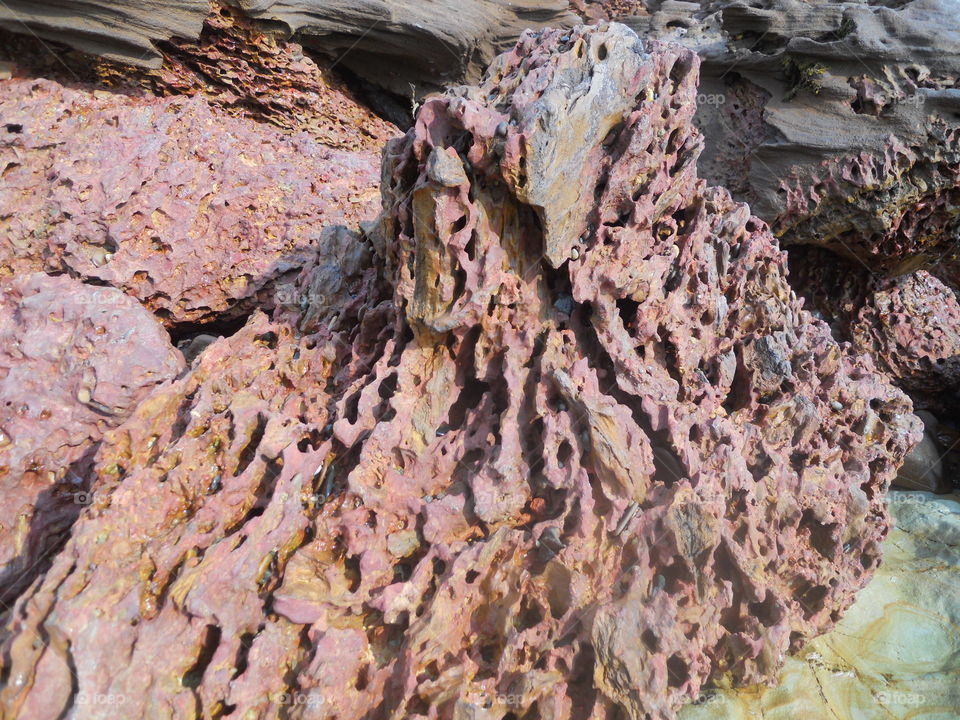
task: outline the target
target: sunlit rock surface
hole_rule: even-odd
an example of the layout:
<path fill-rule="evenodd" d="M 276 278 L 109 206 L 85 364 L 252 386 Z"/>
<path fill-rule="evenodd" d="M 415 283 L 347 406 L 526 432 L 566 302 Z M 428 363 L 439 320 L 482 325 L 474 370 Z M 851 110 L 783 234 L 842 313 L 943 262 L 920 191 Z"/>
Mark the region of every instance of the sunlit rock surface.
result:
<path fill-rule="evenodd" d="M 884 543 L 884 561 L 869 585 L 857 594 L 856 600 L 833 631 L 812 641 L 801 653 L 788 659 L 773 688 L 759 687 L 736 691 L 722 690 L 704 692 L 697 704 L 682 709 L 680 720 L 796 720 L 800 718 L 832 718 L 836 720 L 955 720 L 960 709 L 960 606 L 957 602 L 960 574 L 960 497 L 938 498 L 927 493 L 893 491 L 888 500 L 896 525 Z"/>
<path fill-rule="evenodd" d="M 55 549 L 84 505 L 89 503 L 93 456 L 104 434 L 124 422 L 152 389 L 179 374 L 185 363 L 160 323 L 133 299 L 113 288 L 92 286 L 66 276 L 54 277 L 36 273 L 0 280 L 0 493 L 0 603 L 7 604 L 46 568 L 47 554 Z"/>
<path fill-rule="evenodd" d="M 137 299 L 170 326 L 241 317 L 255 307 L 272 303 L 275 283 L 292 277 L 316 251 L 320 231 L 325 224 L 354 223 L 377 217 L 380 156 L 375 144 L 353 151 L 330 148 L 306 132 L 290 133 L 254 120 L 225 115 L 201 96 L 156 98 L 71 88 L 49 80 L 13 79 L 0 83 L 0 169 L 0 278 L 34 270 L 72 273 L 86 280 L 117 287 Z"/>
<path fill-rule="evenodd" d="M 184 375 L 157 388 L 96 454 L 97 491 L 46 575 L 18 599 L 3 639 L 3 709 L 38 718 L 320 718 L 344 720 L 534 716 L 566 719 L 668 718 L 708 682 L 753 683 L 774 677 L 786 654 L 833 626 L 878 565 L 888 525 L 884 496 L 898 466 L 922 433 L 907 397 L 879 374 L 871 361 L 834 342 L 826 325 L 804 310 L 786 281 L 784 255 L 762 221 L 696 175 L 701 138 L 692 124 L 698 60 L 684 48 L 643 42 L 622 24 L 524 34 L 516 47 L 495 60 L 482 83 L 426 100 L 412 129 L 384 150 L 381 223 L 362 232 L 318 227 L 318 251 L 271 316 L 256 312 L 238 333 L 207 345 Z"/>

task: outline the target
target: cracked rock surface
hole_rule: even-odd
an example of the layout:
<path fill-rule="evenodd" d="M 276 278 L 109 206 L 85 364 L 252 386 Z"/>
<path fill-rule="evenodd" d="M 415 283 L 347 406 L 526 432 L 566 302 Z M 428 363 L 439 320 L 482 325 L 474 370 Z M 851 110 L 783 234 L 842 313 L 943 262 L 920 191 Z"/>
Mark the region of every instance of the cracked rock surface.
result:
<path fill-rule="evenodd" d="M 182 371 L 184 362 L 161 325 L 133 299 L 114 289 L 87 285 L 64 276 L 52 277 L 40 273 L 4 280 L 0 292 L 0 480 L 4 498 L 0 515 L 0 602 L 7 604 L 42 571 L 46 553 L 55 548 L 86 501 L 92 456 L 105 432 L 121 424 L 153 388 Z"/>
<path fill-rule="evenodd" d="M 238 717 L 367 718 L 669 718 L 707 682 L 750 683 L 773 677 L 787 653 L 833 625 L 877 567 L 887 526 L 884 492 L 921 430 L 906 396 L 877 373 L 872 362 L 833 342 L 828 327 L 805 311 L 785 280 L 785 259 L 771 233 L 743 206 L 696 176 L 702 141 L 692 123 L 698 64 L 695 54 L 678 46 L 645 43 L 623 25 L 525 33 L 514 49 L 495 59 L 482 83 L 426 100 L 411 131 L 384 150 L 382 223 L 364 236 L 340 229 L 321 233 L 319 251 L 272 318 L 256 312 L 240 332 L 207 346 L 185 375 L 158 388 L 106 439 L 96 456 L 98 492 L 44 578 L 23 594 L 10 615 L 3 646 L 3 709 L 40 718 Z M 87 702 L 103 696 L 123 699 L 106 706 Z"/>

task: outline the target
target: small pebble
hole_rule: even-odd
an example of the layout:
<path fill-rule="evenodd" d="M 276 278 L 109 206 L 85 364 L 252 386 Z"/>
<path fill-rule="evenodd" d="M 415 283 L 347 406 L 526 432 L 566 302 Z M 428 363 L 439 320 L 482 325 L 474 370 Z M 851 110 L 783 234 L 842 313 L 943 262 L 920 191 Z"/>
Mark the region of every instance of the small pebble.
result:
<path fill-rule="evenodd" d="M 833 400 L 830 404 L 833 410 L 838 411 L 838 412 L 843 410 L 843 405 L 839 401 Z"/>
<path fill-rule="evenodd" d="M 502 121 L 496 126 L 495 133 L 496 137 L 506 137 L 508 130 L 509 125 L 506 121 Z"/>

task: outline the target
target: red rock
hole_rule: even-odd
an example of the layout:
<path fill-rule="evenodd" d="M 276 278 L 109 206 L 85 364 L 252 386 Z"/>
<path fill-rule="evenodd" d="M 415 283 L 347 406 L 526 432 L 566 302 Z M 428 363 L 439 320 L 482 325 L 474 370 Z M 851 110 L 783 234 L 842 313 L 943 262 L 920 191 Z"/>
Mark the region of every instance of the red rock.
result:
<path fill-rule="evenodd" d="M 170 325 L 228 320 L 243 315 L 259 304 L 268 306 L 276 281 L 293 276 L 315 251 L 319 229 L 327 224 L 352 223 L 377 216 L 379 160 L 373 149 L 349 151 L 328 148 L 306 133 L 287 133 L 250 119 L 230 117 L 212 108 L 204 98 L 152 98 L 70 89 L 49 81 L 11 80 L 0 84 L 0 118 L 8 130 L 0 138 L 0 166 L 5 170 L 0 194 L 0 276 L 36 269 L 68 270 L 82 278 L 117 287 L 135 297 Z"/>
<path fill-rule="evenodd" d="M 92 457 L 105 431 L 122 423 L 150 390 L 183 370 L 183 361 L 160 324 L 134 300 L 114 289 L 86 285 L 64 276 L 50 277 L 40 273 L 4 281 L 0 303 L 0 478 L 4 496 L 0 528 L 0 602 L 7 603 L 43 570 L 46 554 L 55 548 L 86 501 Z"/>
<path fill-rule="evenodd" d="M 213 105 L 234 116 L 256 119 L 288 130 L 305 132 L 322 144 L 332 148 L 371 151 L 379 155 L 385 142 L 399 133 L 395 127 L 372 113 L 359 102 L 343 81 L 323 64 L 306 55 L 299 44 L 266 31 L 234 9 L 216 4 L 204 22 L 203 31 L 195 41 L 175 37 L 161 44 L 165 60 L 158 69 L 136 68 L 91 58 L 97 81 L 121 88 L 135 84 L 153 95 L 202 95 Z"/>
<path fill-rule="evenodd" d="M 926 270 L 895 278 L 884 278 L 873 274 L 864 267 L 850 265 L 827 251 L 812 248 L 796 250 L 791 256 L 791 283 L 830 324 L 838 337 L 852 342 L 858 352 L 870 354 L 880 368 L 925 406 L 939 407 L 951 401 L 950 396 L 960 390 L 960 304 L 954 292 Z"/>
<path fill-rule="evenodd" d="M 208 346 L 185 377 L 156 391 L 100 449 L 98 497 L 49 571 L 12 612 L 3 654 L 8 684 L 0 695 L 5 710 L 41 717 L 405 718 L 646 716 L 666 719 L 707 681 L 755 682 L 771 678 L 786 652 L 833 624 L 876 567 L 887 524 L 883 492 L 921 430 L 906 397 L 877 374 L 870 360 L 839 346 L 786 285 L 783 254 L 762 222 L 695 174 L 701 140 L 692 125 L 698 59 L 680 47 L 645 45 L 622 25 L 529 34 L 493 64 L 483 84 L 427 100 L 412 131 L 385 150 L 382 225 L 367 238 L 332 231 L 272 322 L 256 313 L 239 333 Z"/>

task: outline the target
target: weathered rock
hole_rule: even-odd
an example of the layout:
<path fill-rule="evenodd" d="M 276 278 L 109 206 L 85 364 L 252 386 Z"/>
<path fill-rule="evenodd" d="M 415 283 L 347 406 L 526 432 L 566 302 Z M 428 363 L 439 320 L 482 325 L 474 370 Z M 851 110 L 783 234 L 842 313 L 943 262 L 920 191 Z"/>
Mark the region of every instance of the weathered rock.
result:
<path fill-rule="evenodd" d="M 379 160 L 372 142 L 367 149 L 352 151 L 330 149 L 305 132 L 290 134 L 250 119 L 230 117 L 211 107 L 203 97 L 153 98 L 67 88 L 51 81 L 14 79 L 0 83 L 0 164 L 5 178 L 0 190 L 0 277 L 32 270 L 67 271 L 79 277 L 120 288 L 137 299 L 169 325 L 231 320 L 270 300 L 275 282 L 291 278 L 316 250 L 319 229 L 325 224 L 354 223 L 377 216 Z M 371 133 L 381 133 L 382 125 L 371 124 Z"/>
<path fill-rule="evenodd" d="M 404 97 L 419 97 L 452 82 L 475 81 L 494 55 L 508 46 L 528 27 L 571 26 L 577 21 L 566 0 L 479 0 L 431 2 L 416 0 L 372 0 L 359 4 L 350 0 L 233 0 L 230 4 L 261 21 L 265 27 L 295 34 L 299 42 L 332 55 L 338 64 Z M 162 0 L 146 6 L 131 0 L 87 0 L 82 5 L 65 7 L 56 0 L 13 0 L 0 6 L 0 25 L 16 32 L 32 31 L 47 39 L 64 42 L 87 52 L 134 64 L 159 67 L 163 59 L 154 42 L 176 37 L 191 39 L 198 37 L 208 6 L 207 0 L 185 2 Z"/>
<path fill-rule="evenodd" d="M 812 248 L 790 252 L 791 284 L 830 325 L 838 338 L 851 341 L 859 352 L 869 353 L 880 368 L 911 394 L 921 406 L 942 410 L 954 406 L 960 387 L 960 303 L 952 290 L 925 271 L 890 279 L 875 275 L 861 265 L 848 263 L 829 252 Z"/>
<path fill-rule="evenodd" d="M 760 0 L 753 2 L 703 0 L 699 3 L 666 1 L 650 19 L 636 18 L 631 24 L 654 37 L 674 39 L 697 50 L 704 60 L 698 119 L 708 140 L 702 171 L 709 180 L 726 186 L 770 224 L 784 243 L 819 244 L 849 258 L 858 258 L 876 272 L 895 275 L 957 257 L 956 238 L 960 229 L 960 146 L 960 29 L 953 0 L 853 1 Z M 960 273 L 950 280 L 957 287 Z"/>
<path fill-rule="evenodd" d="M 385 142 L 398 134 L 397 129 L 373 114 L 357 100 L 341 79 L 306 55 L 298 44 L 264 32 L 260 25 L 232 9 L 215 5 L 196 41 L 177 38 L 158 44 L 164 55 L 164 63 L 157 69 L 134 69 L 121 64 L 94 60 L 94 73 L 98 83 L 124 88 L 134 82 L 152 95 L 203 95 L 213 105 L 235 116 L 257 119 L 288 130 L 304 132 L 328 147 L 351 150 L 373 151 L 379 156 Z"/>
<path fill-rule="evenodd" d="M 897 278 L 884 278 L 869 271 L 864 265 L 846 260 L 818 247 L 793 248 L 790 253 L 790 283 L 798 294 L 806 300 L 808 308 L 829 323 L 836 339 L 851 342 L 856 352 L 870 354 L 880 369 L 910 394 L 926 428 L 924 439 L 907 458 L 897 475 L 896 485 L 907 488 L 945 492 L 951 487 L 944 461 L 956 446 L 952 439 L 940 440 L 941 417 L 956 420 L 960 389 L 960 305 L 954 293 L 936 278 L 924 271 Z"/>
<path fill-rule="evenodd" d="M 31 34 L 46 40 L 66 43 L 87 53 L 98 54 L 126 63 L 160 66 L 161 56 L 153 43 L 174 36 L 188 38 L 198 37 L 210 6 L 209 0 L 152 0 L 147 6 L 142 3 L 107 0 L 84 0 L 79 3 L 63 3 L 56 0 L 6 0 L 0 7 L 0 26 L 13 32 Z"/>
<path fill-rule="evenodd" d="M 115 289 L 87 285 L 67 277 L 50 277 L 40 273 L 4 281 L 0 297 L 0 484 L 4 493 L 0 521 L 0 603 L 7 604 L 42 571 L 47 553 L 55 548 L 86 501 L 92 457 L 104 432 L 122 423 L 153 387 L 175 376 L 183 367 L 183 361 L 160 324 L 134 300 Z"/>
<path fill-rule="evenodd" d="M 570 0 L 571 8 L 588 23 L 592 23 L 603 20 L 620 19 L 624 20 L 634 16 L 645 16 L 649 14 L 647 4 L 644 0 Z"/>
<path fill-rule="evenodd" d="M 696 177 L 699 134 L 691 127 L 698 61 L 686 49 L 643 44 L 623 25 L 525 34 L 514 50 L 496 59 L 482 85 L 427 100 L 412 131 L 385 151 L 383 223 L 368 238 L 333 230 L 272 321 L 257 313 L 239 333 L 208 346 L 183 378 L 156 391 L 99 451 L 100 490 L 53 566 L 12 612 L 4 652 L 4 709 L 35 717 L 443 718 L 669 716 L 707 681 L 754 682 L 773 676 L 787 651 L 832 625 L 876 567 L 886 526 L 884 490 L 921 431 L 906 397 L 875 373 L 871 362 L 838 346 L 791 292 L 774 238 L 746 209 Z"/>
<path fill-rule="evenodd" d="M 960 673 L 960 610 L 954 590 L 960 578 L 960 504 L 957 497 L 940 499 L 921 492 L 894 492 L 888 501 L 897 524 L 884 544 L 884 562 L 869 585 L 862 591 L 835 630 L 811 642 L 796 658 L 789 658 L 775 686 L 705 692 L 698 704 L 683 709 L 680 720 L 795 720 L 801 717 L 851 720 L 866 718 L 954 718 L 960 705 L 960 685 L 955 681 Z"/>

